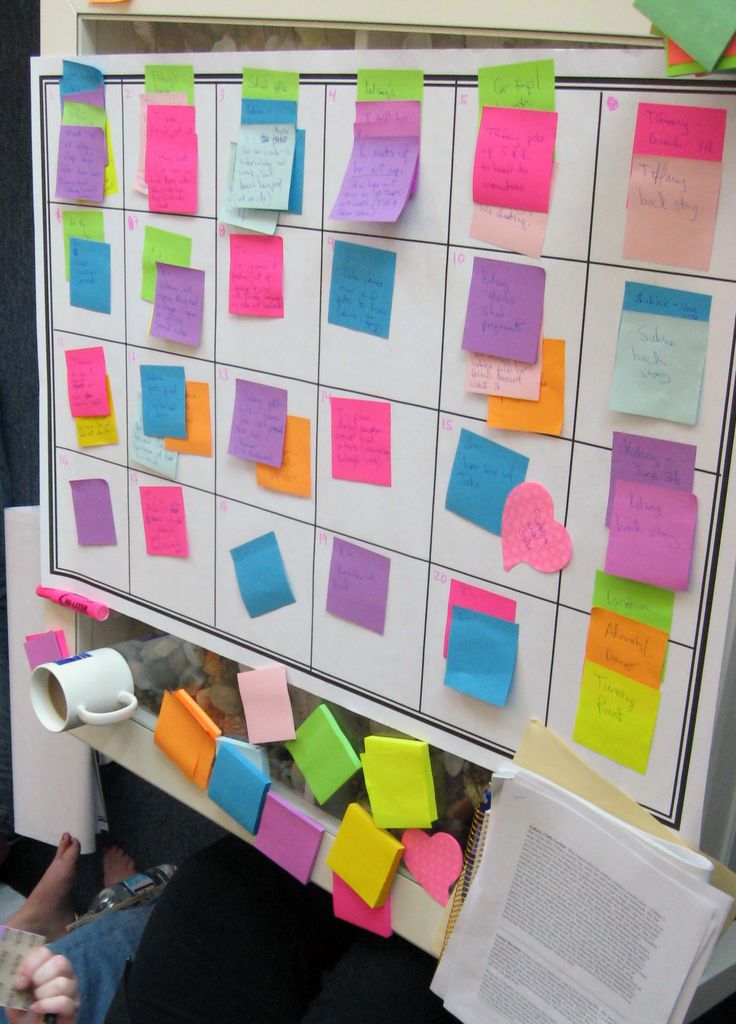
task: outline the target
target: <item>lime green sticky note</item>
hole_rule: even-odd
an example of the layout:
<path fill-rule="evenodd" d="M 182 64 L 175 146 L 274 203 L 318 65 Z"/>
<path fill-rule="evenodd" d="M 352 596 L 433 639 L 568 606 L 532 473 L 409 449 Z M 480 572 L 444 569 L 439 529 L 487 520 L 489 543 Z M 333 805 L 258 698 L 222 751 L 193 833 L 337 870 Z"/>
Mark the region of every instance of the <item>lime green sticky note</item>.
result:
<path fill-rule="evenodd" d="M 376 826 L 369 813 L 357 803 L 351 803 L 346 811 L 326 860 L 327 865 L 371 907 L 384 906 L 404 850 L 404 845 L 388 832 Z"/>
<path fill-rule="evenodd" d="M 321 703 L 297 729 L 295 739 L 287 742 L 286 746 L 305 778 L 317 801 L 322 804 L 361 767 L 360 760 L 327 706 Z"/>
<path fill-rule="evenodd" d="M 63 110 L 62 121 L 63 125 L 78 125 L 104 128 L 107 120 L 104 109 L 95 105 L 65 100 Z"/>
<path fill-rule="evenodd" d="M 142 264 L 142 275 L 141 298 L 147 301 L 153 302 L 155 295 L 156 273 L 156 263 L 160 262 L 182 267 L 190 267 L 192 241 L 190 237 L 160 229 L 147 225 L 145 229 Z"/>
<path fill-rule="evenodd" d="M 92 210 L 75 210 L 63 210 L 62 217 L 62 224 L 65 258 L 65 267 L 66 279 L 69 280 L 70 267 L 69 238 L 80 238 L 93 241 L 104 242 L 104 224 L 102 211 Z"/>
<path fill-rule="evenodd" d="M 555 107 L 555 81 L 554 60 L 549 59 L 482 68 L 478 69 L 479 112 L 483 106 L 554 111 Z"/>
<path fill-rule="evenodd" d="M 365 781 L 375 825 L 380 828 L 429 828 L 438 816 L 428 743 L 422 741 L 393 737 L 369 736 L 365 740 L 365 752 L 361 757 Z"/>
<path fill-rule="evenodd" d="M 667 36 L 672 39 L 707 70 L 712 72 L 735 30 L 733 5 L 722 0 L 679 0 L 675 3 L 670 0 L 634 0 L 634 6 Z"/>
<path fill-rule="evenodd" d="M 597 569 L 592 603 L 594 607 L 602 608 L 641 622 L 668 633 L 670 632 L 674 605 L 674 591 L 608 574 Z"/>
<path fill-rule="evenodd" d="M 145 69 L 145 93 L 152 93 L 160 92 L 169 93 L 186 93 L 190 105 L 194 105 L 194 74 L 192 65 L 162 65 L 146 64 Z"/>
<path fill-rule="evenodd" d="M 113 195 L 118 192 L 118 182 L 111 135 L 109 119 L 106 118 L 105 125 L 105 135 L 107 155 L 107 162 L 104 173 L 103 186 L 103 196 Z"/>
<path fill-rule="evenodd" d="M 423 71 L 417 70 L 363 69 L 359 69 L 357 75 L 357 101 L 415 100 L 421 102 L 423 97 Z"/>
<path fill-rule="evenodd" d="M 582 683 L 573 735 L 574 741 L 620 764 L 642 773 L 646 772 L 650 748 L 657 717 L 661 691 L 609 670 L 590 661 L 585 661 Z"/>
<path fill-rule="evenodd" d="M 260 68 L 243 68 L 242 97 L 250 99 L 267 99 L 291 101 L 298 102 L 299 86 L 299 74 L 295 72 L 280 71 Z"/>

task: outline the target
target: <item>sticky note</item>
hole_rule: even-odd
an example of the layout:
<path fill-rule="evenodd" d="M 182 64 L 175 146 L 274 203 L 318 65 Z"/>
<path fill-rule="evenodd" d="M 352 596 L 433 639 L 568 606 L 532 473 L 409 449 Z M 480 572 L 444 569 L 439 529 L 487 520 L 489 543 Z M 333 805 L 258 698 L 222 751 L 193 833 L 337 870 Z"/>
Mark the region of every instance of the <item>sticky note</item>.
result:
<path fill-rule="evenodd" d="M 109 244 L 99 241 L 73 238 L 70 242 L 70 304 L 75 307 L 108 314 L 111 310 L 111 248 Z"/>
<path fill-rule="evenodd" d="M 374 823 L 378 828 L 429 828 L 438 815 L 428 743 L 423 741 L 390 736 L 366 736 L 365 741 L 365 752 L 360 756 Z"/>
<path fill-rule="evenodd" d="M 635 0 L 634 6 L 653 22 L 663 33 L 674 39 L 700 62 L 706 70 L 711 71 L 734 32 L 734 16 L 732 7 L 717 0 L 678 0 L 677 5 L 665 0 Z"/>
<path fill-rule="evenodd" d="M 444 681 L 445 685 L 492 704 L 503 706 L 506 702 L 513 678 L 517 655 L 519 630 L 519 624 L 457 606 L 453 608 Z"/>
<path fill-rule="evenodd" d="M 332 453 L 332 478 L 373 484 L 391 487 L 391 403 L 358 399 L 337 398 L 333 396 L 330 401 Z"/>
<path fill-rule="evenodd" d="M 306 133 L 304 129 L 296 128 L 295 145 L 288 201 L 287 212 L 296 215 L 301 215 L 303 207 L 304 179 L 304 171 L 306 147 Z"/>
<path fill-rule="evenodd" d="M 385 627 L 390 571 L 390 558 L 336 537 L 333 542 L 325 610 L 332 614 L 382 635 Z"/>
<path fill-rule="evenodd" d="M 186 390 L 185 372 L 183 366 L 154 365 L 140 364 L 140 370 L 143 428 L 145 433 L 151 436 L 182 438 L 186 437 Z"/>
<path fill-rule="evenodd" d="M 485 107 L 511 107 L 519 109 L 529 109 L 553 111 L 555 106 L 555 81 L 554 60 L 542 60 L 479 68 L 478 73 L 478 100 L 479 110 Z"/>
<path fill-rule="evenodd" d="M 347 808 L 327 858 L 327 865 L 362 899 L 371 907 L 382 906 L 386 901 L 404 849 L 403 845 L 388 832 L 376 827 L 369 813 L 357 803 L 350 803 Z"/>
<path fill-rule="evenodd" d="M 355 105 L 354 138 L 402 138 L 412 136 L 420 137 L 421 131 L 421 100 L 396 100 L 390 101 L 378 100 L 376 101 L 358 101 Z"/>
<path fill-rule="evenodd" d="M 115 545 L 117 541 L 109 484 L 107 480 L 100 478 L 70 480 L 78 544 L 83 545 Z"/>
<path fill-rule="evenodd" d="M 155 299 L 156 269 L 158 263 L 188 267 L 191 261 L 192 238 L 183 235 L 146 225 L 145 229 L 142 262 L 142 275 L 141 298 L 152 303 Z"/>
<path fill-rule="evenodd" d="M 186 94 L 189 104 L 194 104 L 194 74 L 192 65 L 182 65 L 164 64 L 158 65 L 145 64 L 145 93 L 172 93 L 177 92 Z"/>
<path fill-rule="evenodd" d="M 286 124 L 297 124 L 297 109 L 298 105 L 295 100 L 267 99 L 263 98 L 243 97 L 241 101 L 241 124 L 275 125 Z"/>
<path fill-rule="evenodd" d="M 557 122 L 557 114 L 551 111 L 483 106 L 473 166 L 473 200 L 477 203 L 547 213 L 549 205 Z"/>
<path fill-rule="evenodd" d="M 674 606 L 674 591 L 608 574 L 600 570 L 596 570 L 593 598 L 591 602 L 594 606 L 609 610 L 650 625 L 656 629 L 670 633 Z"/>
<path fill-rule="evenodd" d="M 104 85 L 104 77 L 101 71 L 92 65 L 64 58 L 62 68 L 62 77 L 60 81 L 60 93 L 62 97 L 79 93 L 90 92 L 97 90 Z"/>
<path fill-rule="evenodd" d="M 62 124 L 68 124 L 85 125 L 105 129 L 107 120 L 104 108 L 91 104 L 76 102 L 68 98 L 63 105 Z"/>
<path fill-rule="evenodd" d="M 544 486 L 536 482 L 523 482 L 513 489 L 508 496 L 503 510 L 501 530 L 503 566 L 506 572 L 519 563 L 527 564 L 542 572 L 552 573 L 562 570 L 569 562 L 573 553 L 572 539 L 564 525 L 555 519 L 553 498 Z"/>
<path fill-rule="evenodd" d="M 610 521 L 610 513 L 613 501 L 614 483 L 618 479 L 655 484 L 689 492 L 693 489 L 696 453 L 696 446 L 662 439 L 615 431 L 613 437 L 608 508 L 606 515 L 606 526 Z"/>
<path fill-rule="evenodd" d="M 334 244 L 332 272 L 329 297 L 328 322 L 378 337 L 388 338 L 389 334 L 396 264 L 396 253 L 384 249 L 336 240 Z"/>
<path fill-rule="evenodd" d="M 488 355 L 508 358 L 531 364 L 536 363 L 541 331 L 546 274 L 543 268 L 474 256 L 473 268 L 462 342 L 462 349 Z"/>
<path fill-rule="evenodd" d="M 667 650 L 668 634 L 649 625 L 601 608 L 592 608 L 586 644 L 586 659 L 646 685 L 658 688 L 661 682 Z"/>
<path fill-rule="evenodd" d="M 106 368 L 104 347 L 100 346 L 93 346 L 88 348 L 65 350 L 65 357 L 67 372 L 67 387 L 71 414 L 75 417 L 100 417 L 110 415 L 110 404 L 106 383 Z"/>
<path fill-rule="evenodd" d="M 419 137 L 413 136 L 402 138 L 388 138 L 380 137 L 355 139 L 349 160 L 336 201 L 329 215 L 331 219 L 365 222 L 395 222 L 403 211 L 409 196 L 419 160 Z"/>
<path fill-rule="evenodd" d="M 236 315 L 280 318 L 284 316 L 283 286 L 283 240 L 282 236 L 247 235 L 232 233 L 230 239 L 229 312 Z"/>
<path fill-rule="evenodd" d="M 521 399 L 531 402 L 539 401 L 541 384 L 543 344 L 539 345 L 537 361 L 531 364 L 505 358 L 485 355 L 481 353 L 469 352 L 466 377 L 466 389 L 472 393 L 491 395 L 500 395 L 505 397 Z"/>
<path fill-rule="evenodd" d="M 165 438 L 147 436 L 143 430 L 142 408 L 141 397 L 137 394 L 129 429 L 129 457 L 131 461 L 151 469 L 167 477 L 176 478 L 178 470 L 178 454 L 174 451 L 167 451 L 165 447 Z"/>
<path fill-rule="evenodd" d="M 105 133 L 102 128 L 91 126 L 67 125 L 61 124 L 59 131 L 59 138 L 55 197 L 75 201 L 82 200 L 99 203 L 103 200 L 104 180 L 104 172 L 107 156 Z"/>
<path fill-rule="evenodd" d="M 633 149 L 634 153 L 656 156 L 715 161 L 722 161 L 727 112 L 725 108 L 712 108 L 671 104 L 642 103 L 638 103 Z"/>
<path fill-rule="evenodd" d="M 457 606 L 469 609 L 511 622 L 515 621 L 516 607 L 516 601 L 453 578 L 450 583 L 444 639 L 443 656 L 447 658 L 447 650 L 453 609 Z"/>
<path fill-rule="evenodd" d="M 388 937 L 392 934 L 391 909 L 391 899 L 389 895 L 383 905 L 374 908 L 369 906 L 348 884 L 341 879 L 339 875 L 333 873 L 332 882 L 333 912 L 335 917 L 383 937 Z"/>
<path fill-rule="evenodd" d="M 307 884 L 310 880 L 324 831 L 323 827 L 272 791 L 267 795 L 257 835 L 254 843 L 255 847 L 303 884 Z"/>
<path fill-rule="evenodd" d="M 285 389 L 237 378 L 233 413 L 227 454 L 277 467 L 282 464 L 286 424 L 288 393 Z"/>
<path fill-rule="evenodd" d="M 68 657 L 69 653 L 63 630 L 59 629 L 37 634 L 30 634 L 24 638 L 24 647 L 31 671 L 39 665 Z"/>
<path fill-rule="evenodd" d="M 248 756 L 241 751 L 237 742 L 219 736 L 216 741 L 216 755 L 207 790 L 209 798 L 240 824 L 244 829 L 252 834 L 256 834 L 259 828 L 261 817 L 267 794 L 271 786 L 270 778 L 252 764 Z"/>
<path fill-rule="evenodd" d="M 254 618 L 294 603 L 295 599 L 287 577 L 286 570 L 275 533 L 272 531 L 230 550 L 240 592 L 249 615 Z"/>
<path fill-rule="evenodd" d="M 196 215 L 198 198 L 198 142 L 194 127 L 194 106 L 149 105 L 147 116 L 147 135 L 144 171 L 148 189 L 149 211 Z"/>
<path fill-rule="evenodd" d="M 672 590 L 684 590 L 688 588 L 697 513 L 697 498 L 692 494 L 655 485 L 618 480 L 615 485 L 605 565 L 605 571 L 610 574 L 620 576 Z"/>
<path fill-rule="evenodd" d="M 107 161 L 104 172 L 103 183 L 103 196 L 108 196 L 117 194 L 118 190 L 118 183 L 109 117 L 105 120 L 105 138 Z"/>
<path fill-rule="evenodd" d="M 204 271 L 197 269 L 157 263 L 156 270 L 153 313 L 148 333 L 159 338 L 197 347 L 200 343 L 203 311 L 204 287 Z"/>
<path fill-rule="evenodd" d="M 105 387 L 109 410 L 109 415 L 78 416 L 74 419 L 78 445 L 82 447 L 102 446 L 117 443 L 118 435 L 109 377 L 105 376 Z"/>
<path fill-rule="evenodd" d="M 446 509 L 500 536 L 503 508 L 507 497 L 511 490 L 525 479 L 529 459 L 521 454 L 462 427 L 460 434 L 449 482 L 445 504 Z"/>
<path fill-rule="evenodd" d="M 674 76 L 703 73 L 706 69 L 688 53 L 673 40 L 665 38 L 666 54 L 666 70 L 668 76 Z M 728 70 L 736 67 L 736 35 L 734 35 L 714 66 L 714 70 Z"/>
<path fill-rule="evenodd" d="M 383 101 L 406 100 L 422 101 L 423 95 L 423 71 L 413 69 L 364 69 L 358 69 L 357 78 L 357 101 Z"/>
<path fill-rule="evenodd" d="M 549 214 L 490 205 L 474 203 L 469 230 L 470 237 L 483 242 L 492 247 L 517 253 L 538 259 L 542 254 L 549 218 Z M 551 195 L 553 191 L 557 165 L 553 164 Z"/>
<path fill-rule="evenodd" d="M 140 486 L 140 496 L 147 555 L 156 556 L 185 557 L 189 555 L 186 522 L 186 513 L 182 488 L 178 486 L 168 485 Z"/>
<path fill-rule="evenodd" d="M 238 685 L 244 711 L 249 740 L 253 743 L 275 742 L 295 739 L 295 729 L 290 699 L 287 686 L 286 671 L 283 666 L 275 666 L 237 673 Z"/>
<path fill-rule="evenodd" d="M 69 280 L 69 243 L 72 238 L 92 240 L 100 242 L 104 242 L 104 223 L 102 211 L 92 210 L 64 210 L 62 214 L 62 226 L 64 242 L 66 279 Z"/>
<path fill-rule="evenodd" d="M 403 831 L 401 840 L 405 847 L 404 858 L 404 865 L 430 896 L 443 906 L 447 904 L 451 887 L 459 877 L 463 866 L 463 850 L 457 840 L 447 832 L 436 832 L 430 836 L 424 831 L 413 829 Z"/>
<path fill-rule="evenodd" d="M 253 209 L 284 210 L 288 208 L 296 139 L 296 130 L 293 124 L 274 125 L 240 124 L 233 177 L 231 199 L 233 206 Z"/>
<path fill-rule="evenodd" d="M 644 774 L 646 769 L 660 701 L 661 690 L 650 687 L 586 660 L 584 667 L 581 689 L 572 739 L 576 742 L 616 762 Z"/>
<path fill-rule="evenodd" d="M 347 781 L 361 768 L 360 760 L 327 705 L 321 703 L 307 717 L 297 729 L 295 739 L 286 742 L 286 747 L 304 776 L 318 803 L 323 804 Z"/>
<path fill-rule="evenodd" d="M 216 739 L 222 732 L 185 690 L 164 691 L 162 704 L 154 731 L 154 742 L 178 767 L 202 789 L 206 789 L 216 751 Z"/>
<path fill-rule="evenodd" d="M 192 381 L 185 381 L 186 434 L 184 438 L 164 437 L 163 444 L 166 451 L 199 456 L 212 456 L 211 419 L 208 382 Z"/>
<path fill-rule="evenodd" d="M 187 94 L 180 92 L 171 93 L 140 93 L 139 136 L 139 152 L 133 182 L 133 187 L 138 193 L 148 196 L 148 185 L 145 179 L 146 171 L 146 157 L 148 134 L 148 109 L 154 106 L 158 107 L 168 105 L 180 106 L 187 103 Z"/>
<path fill-rule="evenodd" d="M 564 416 L 565 366 L 565 343 L 563 339 L 544 338 L 542 342 L 542 362 L 539 400 L 533 401 L 491 394 L 488 399 L 487 422 L 489 427 L 510 430 L 520 430 L 555 436 L 562 434 Z"/>
<path fill-rule="evenodd" d="M 298 101 L 299 85 L 299 76 L 297 72 L 247 67 L 243 69 L 242 84 L 242 96 L 255 99 L 290 101 L 294 102 Z"/>
<path fill-rule="evenodd" d="M 261 462 L 256 463 L 256 481 L 258 486 L 264 488 L 302 497 L 309 497 L 311 493 L 311 421 L 306 418 L 286 415 L 282 460 L 280 466 L 274 466 Z"/>

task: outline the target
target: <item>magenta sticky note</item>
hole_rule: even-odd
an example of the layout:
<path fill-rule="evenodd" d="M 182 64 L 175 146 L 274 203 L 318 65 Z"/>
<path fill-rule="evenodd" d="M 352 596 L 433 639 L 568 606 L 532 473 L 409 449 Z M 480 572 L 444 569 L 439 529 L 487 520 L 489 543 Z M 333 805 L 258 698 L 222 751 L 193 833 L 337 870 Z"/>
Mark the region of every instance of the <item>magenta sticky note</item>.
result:
<path fill-rule="evenodd" d="M 354 138 L 399 137 L 419 136 L 421 129 L 421 101 L 393 100 L 391 101 L 357 101 L 355 107 Z"/>
<path fill-rule="evenodd" d="M 618 480 L 615 484 L 605 564 L 605 571 L 610 574 L 673 590 L 684 590 L 688 588 L 697 515 L 697 500 L 694 494 L 657 485 Z"/>
<path fill-rule="evenodd" d="M 720 162 L 722 158 L 727 114 L 726 109 L 672 104 L 639 103 L 638 107 L 633 149 L 633 153 L 657 156 L 704 160 Z"/>
<path fill-rule="evenodd" d="M 390 571 L 390 558 L 339 538 L 334 538 L 329 575 L 326 608 L 328 612 L 379 634 L 384 633 Z"/>
<path fill-rule="evenodd" d="M 73 201 L 84 200 L 98 203 L 102 201 L 104 190 L 104 173 L 107 161 L 107 150 L 104 130 L 98 126 L 60 125 L 55 197 Z"/>
<path fill-rule="evenodd" d="M 447 658 L 447 654 L 453 607 L 458 606 L 503 619 L 509 622 L 515 622 L 516 605 L 515 601 L 492 592 L 457 580 L 453 578 L 450 582 L 443 652 L 443 656 Z"/>
<path fill-rule="evenodd" d="M 157 556 L 188 557 L 188 546 L 184 498 L 182 488 L 178 486 L 143 486 L 139 487 L 147 554 Z"/>
<path fill-rule="evenodd" d="M 546 276 L 544 268 L 502 260 L 474 257 L 462 344 L 464 350 L 533 364 L 537 361 L 542 322 Z"/>
<path fill-rule="evenodd" d="M 605 524 L 609 526 L 614 494 L 614 484 L 617 479 L 646 483 L 692 492 L 697 446 L 661 439 L 615 431 L 613 437 L 609 495 Z"/>
<path fill-rule="evenodd" d="M 67 371 L 67 387 L 71 413 L 73 417 L 101 417 L 110 415 L 110 408 L 106 382 L 106 368 L 104 348 L 100 345 L 89 348 L 66 350 L 65 355 Z"/>
<path fill-rule="evenodd" d="M 332 397 L 330 403 L 331 414 L 332 474 L 333 478 L 387 486 L 391 486 L 391 405 L 387 402 Z"/>
<path fill-rule="evenodd" d="M 102 478 L 70 480 L 78 543 L 83 546 L 117 545 L 117 541 L 112 503 L 108 481 Z"/>
<path fill-rule="evenodd" d="M 25 637 L 24 647 L 31 670 L 35 669 L 38 665 L 68 657 L 68 650 L 65 639 L 62 647 L 58 633 L 63 638 L 63 630 L 55 630 L 37 634 L 32 634 Z"/>
<path fill-rule="evenodd" d="M 473 171 L 473 201 L 479 204 L 540 212 L 547 212 L 549 208 L 557 119 L 557 113 L 548 111 L 494 107 L 483 107 L 476 147 Z"/>
<path fill-rule="evenodd" d="M 197 347 L 200 343 L 203 312 L 205 275 L 203 270 L 156 262 L 156 268 L 154 304 L 149 333 L 155 337 Z"/>
<path fill-rule="evenodd" d="M 409 197 L 417 168 L 419 156 L 419 137 L 387 138 L 382 136 L 377 138 L 355 138 L 349 162 L 343 178 L 338 196 L 330 214 L 330 219 L 368 222 L 395 222 L 400 215 Z"/>
<path fill-rule="evenodd" d="M 264 854 L 287 871 L 303 884 L 307 884 L 310 880 L 324 831 L 323 827 L 270 790 L 267 795 L 254 845 Z"/>
<path fill-rule="evenodd" d="M 372 908 L 345 882 L 333 872 L 333 911 L 336 918 L 343 920 L 383 937 L 388 937 L 392 934 L 391 909 L 391 898 L 390 893 L 383 906 Z"/>
<path fill-rule="evenodd" d="M 282 665 L 238 673 L 237 680 L 245 715 L 249 742 L 256 744 L 295 739 L 295 729 L 291 703 L 287 687 L 286 670 Z"/>
<path fill-rule="evenodd" d="M 288 392 L 284 389 L 238 378 L 236 382 L 236 393 L 228 447 L 228 453 L 251 461 L 262 462 L 275 467 L 280 467 L 282 463 L 287 413 Z"/>
<path fill-rule="evenodd" d="M 195 131 L 195 107 L 187 105 L 154 105 L 148 106 L 146 123 L 145 178 L 148 188 L 149 207 L 150 211 L 185 214 L 197 213 L 198 171 L 198 143 Z"/>
<path fill-rule="evenodd" d="M 231 233 L 230 242 L 229 313 L 238 315 L 280 318 L 284 316 L 283 288 L 283 238 L 279 235 L 251 235 Z"/>

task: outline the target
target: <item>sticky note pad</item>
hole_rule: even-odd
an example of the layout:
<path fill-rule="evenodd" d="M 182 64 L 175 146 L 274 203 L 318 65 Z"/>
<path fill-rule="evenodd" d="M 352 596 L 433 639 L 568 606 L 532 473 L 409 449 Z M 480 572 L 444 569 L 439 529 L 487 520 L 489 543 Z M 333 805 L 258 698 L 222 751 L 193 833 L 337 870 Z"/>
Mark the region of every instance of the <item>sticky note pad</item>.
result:
<path fill-rule="evenodd" d="M 585 661 L 582 683 L 573 734 L 574 741 L 616 762 L 644 774 L 646 770 L 662 691 L 643 684 L 590 662 Z"/>
<path fill-rule="evenodd" d="M 73 417 L 101 417 L 110 415 L 110 402 L 107 388 L 105 354 L 102 345 L 86 348 L 69 350 L 65 351 L 67 374 L 67 388 L 71 413 Z"/>
<path fill-rule="evenodd" d="M 423 741 L 396 737 L 366 736 L 365 741 L 365 753 L 360 755 L 374 823 L 378 828 L 430 828 L 437 815 L 435 792 L 428 744 Z"/>
<path fill-rule="evenodd" d="M 216 758 L 209 782 L 208 793 L 209 798 L 224 810 L 251 834 L 257 834 L 266 797 L 271 785 L 270 778 L 252 764 L 251 760 L 239 748 L 237 742 L 221 737 L 216 741 Z"/>
<path fill-rule="evenodd" d="M 274 466 L 261 462 L 256 463 L 256 481 L 258 486 L 264 488 L 301 497 L 311 497 L 311 422 L 308 418 L 286 415 L 282 460 L 280 466 Z"/>
<path fill-rule="evenodd" d="M 601 570 L 596 570 L 594 590 L 592 601 L 593 606 L 606 609 L 647 624 L 666 633 L 670 633 L 674 606 L 674 591 L 607 574 Z"/>
<path fill-rule="evenodd" d="M 187 236 L 146 225 L 145 229 L 142 262 L 141 298 L 154 303 L 157 272 L 157 263 L 189 267 L 191 260 L 192 239 Z"/>
<path fill-rule="evenodd" d="M 396 264 L 396 253 L 384 249 L 336 240 L 334 244 L 328 315 L 328 322 L 354 330 L 388 339 L 389 333 Z"/>
<path fill-rule="evenodd" d="M 109 415 L 99 415 L 77 416 L 74 420 L 79 447 L 104 446 L 102 445 L 116 444 L 118 440 L 116 421 L 109 378 L 105 376 L 105 388 L 109 410 Z"/>
<path fill-rule="evenodd" d="M 294 603 L 295 599 L 288 580 L 284 563 L 275 533 L 270 532 L 232 549 L 231 552 L 239 589 L 249 615 L 254 618 Z"/>
<path fill-rule="evenodd" d="M 635 0 L 634 6 L 653 22 L 662 32 L 671 37 L 697 59 L 708 72 L 712 70 L 734 31 L 733 7 L 718 0 L 680 0 L 675 5 L 667 0 Z"/>
<path fill-rule="evenodd" d="M 253 743 L 262 743 L 295 739 L 294 720 L 287 686 L 286 671 L 282 665 L 238 673 L 238 686 L 244 710 L 249 740 Z"/>
<path fill-rule="evenodd" d="M 153 313 L 148 334 L 164 339 L 195 347 L 200 344 L 203 310 L 204 288 L 204 271 L 193 268 L 157 263 Z"/>
<path fill-rule="evenodd" d="M 168 451 L 165 446 L 166 440 L 162 438 L 149 436 L 144 433 L 143 428 L 141 396 L 137 395 L 135 401 L 133 413 L 130 420 L 129 431 L 129 457 L 131 461 L 154 470 L 162 475 L 175 479 L 178 471 L 178 453 L 174 451 Z"/>
<path fill-rule="evenodd" d="M 281 467 L 285 439 L 288 393 L 286 389 L 238 378 L 235 382 L 235 398 L 227 454 L 277 467 Z"/>
<path fill-rule="evenodd" d="M 279 235 L 230 234 L 229 313 L 238 315 L 273 318 L 282 318 L 284 314 L 283 287 L 283 238 Z M 233 205 L 238 205 L 232 195 Z"/>
<path fill-rule="evenodd" d="M 552 111 L 495 107 L 483 107 L 477 141 L 473 169 L 473 199 L 475 203 L 539 212 L 548 212 L 557 123 L 557 114 Z"/>
<path fill-rule="evenodd" d="M 392 934 L 391 907 L 390 893 L 381 907 L 371 907 L 345 882 L 338 875 L 333 873 L 332 884 L 333 908 L 334 916 L 382 937 L 388 937 Z"/>
<path fill-rule="evenodd" d="M 667 650 L 668 634 L 649 625 L 602 608 L 592 608 L 586 646 L 586 659 L 649 686 L 658 688 L 661 681 Z"/>
<path fill-rule="evenodd" d="M 452 579 L 450 583 L 444 641 L 443 656 L 446 657 L 453 611 L 456 606 L 466 608 L 511 622 L 515 621 L 516 607 L 516 601 L 467 583 Z"/>
<path fill-rule="evenodd" d="M 357 803 L 350 803 L 346 811 L 326 861 L 328 866 L 362 899 L 371 907 L 382 906 L 386 901 L 404 849 L 403 845 L 389 833 L 376 827 L 369 813 Z"/>
<path fill-rule="evenodd" d="M 222 734 L 219 729 L 185 690 L 178 690 L 174 692 L 166 690 L 154 732 L 154 742 L 178 767 L 202 789 L 206 789 L 216 750 L 216 738 Z"/>
<path fill-rule="evenodd" d="M 537 401 L 491 395 L 488 400 L 487 420 L 488 426 L 501 429 L 526 431 L 555 436 L 561 435 L 564 418 L 565 376 L 565 343 L 563 339 L 544 338 L 542 342 L 542 362 L 539 397 Z"/>
<path fill-rule="evenodd" d="M 69 279 L 70 264 L 69 243 L 72 238 L 92 240 L 100 242 L 104 242 L 104 223 L 102 211 L 92 210 L 64 210 L 62 214 L 62 226 L 64 242 L 66 279 Z"/>
<path fill-rule="evenodd" d="M 495 534 L 500 536 L 503 508 L 510 491 L 525 479 L 529 459 L 521 454 L 463 428 L 460 434 L 449 482 L 445 505 L 447 509 Z"/>
<path fill-rule="evenodd" d="M 536 364 L 542 323 L 546 274 L 543 268 L 474 256 L 473 268 L 462 342 L 462 349 L 532 364 Z"/>
<path fill-rule="evenodd" d="M 182 366 L 148 365 L 141 364 L 140 370 L 143 428 L 145 434 L 156 437 L 169 437 L 182 438 L 186 437 L 186 399 L 185 372 Z"/>
<path fill-rule="evenodd" d="M 310 880 L 325 828 L 271 791 L 267 795 L 258 831 L 254 844 L 260 851 L 302 883 L 307 884 Z"/>
<path fill-rule="evenodd" d="M 297 729 L 295 739 L 286 743 L 287 748 L 305 778 L 317 801 L 322 805 L 341 786 L 361 768 L 360 760 L 326 704 L 320 704 Z"/>
<path fill-rule="evenodd" d="M 390 559 L 373 551 L 334 537 L 331 560 L 326 605 L 326 610 L 332 614 L 382 635 L 384 633 L 390 571 Z"/>
<path fill-rule="evenodd" d="M 24 647 L 31 671 L 39 665 L 68 657 L 69 653 L 63 630 L 52 630 L 39 634 L 31 634 L 25 637 Z"/>
<path fill-rule="evenodd" d="M 391 403 L 357 399 L 339 398 L 333 396 L 330 401 L 332 453 L 332 478 L 373 484 L 381 486 L 391 486 Z"/>
<path fill-rule="evenodd" d="M 143 486 L 139 487 L 147 555 L 158 556 L 187 557 L 189 553 L 186 523 L 186 513 L 182 488 L 178 486 L 160 485 L 158 486 Z"/>
<path fill-rule="evenodd" d="M 615 431 L 613 436 L 608 508 L 606 515 L 606 525 L 609 525 L 615 481 L 619 479 L 653 484 L 691 492 L 693 487 L 697 446 L 651 437 Z"/>
<path fill-rule="evenodd" d="M 83 545 L 115 545 L 117 541 L 113 511 L 108 481 L 100 478 L 74 480 L 70 480 L 78 544 Z"/>
<path fill-rule="evenodd" d="M 453 609 L 447 655 L 447 659 L 444 682 L 447 686 L 492 704 L 503 706 L 506 702 L 513 678 L 518 648 L 519 628 L 518 623 L 510 622 L 468 609 L 457 606 Z"/>
<path fill-rule="evenodd" d="M 209 384 L 205 381 L 185 381 L 185 392 L 186 437 L 182 438 L 164 438 L 163 444 L 166 451 L 199 456 L 212 456 L 211 418 L 209 394 Z"/>

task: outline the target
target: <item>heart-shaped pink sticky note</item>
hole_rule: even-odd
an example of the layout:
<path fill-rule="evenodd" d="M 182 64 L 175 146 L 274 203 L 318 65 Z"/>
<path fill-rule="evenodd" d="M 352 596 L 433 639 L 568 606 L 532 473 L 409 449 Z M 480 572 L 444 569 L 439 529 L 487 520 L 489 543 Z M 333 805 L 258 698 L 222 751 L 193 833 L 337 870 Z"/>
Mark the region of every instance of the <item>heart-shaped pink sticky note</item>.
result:
<path fill-rule="evenodd" d="M 447 833 L 439 832 L 431 836 L 418 829 L 406 829 L 401 837 L 404 848 L 404 862 L 411 873 L 420 885 L 438 902 L 444 906 L 448 902 L 450 888 L 459 876 L 462 869 L 463 857 L 462 850 L 456 839 Z"/>
<path fill-rule="evenodd" d="M 540 483 L 526 482 L 518 485 L 509 493 L 503 510 L 501 535 L 504 570 L 508 571 L 517 564 L 523 562 L 542 572 L 555 572 L 567 565 L 572 555 L 572 541 L 566 528 L 554 519 L 554 507 L 551 495 Z"/>

